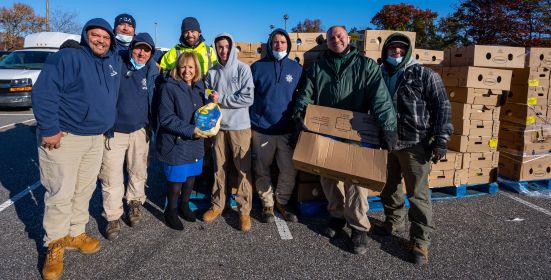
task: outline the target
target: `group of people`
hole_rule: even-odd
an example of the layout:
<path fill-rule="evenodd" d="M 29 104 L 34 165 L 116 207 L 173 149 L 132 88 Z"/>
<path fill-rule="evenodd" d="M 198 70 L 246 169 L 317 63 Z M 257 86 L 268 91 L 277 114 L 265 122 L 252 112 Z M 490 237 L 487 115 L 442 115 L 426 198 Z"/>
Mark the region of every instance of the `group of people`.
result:
<path fill-rule="evenodd" d="M 85 23 L 79 45 L 64 48 L 49 57 L 33 89 L 33 106 L 37 124 L 37 136 L 41 183 L 45 188 L 44 239 L 47 252 L 42 274 L 45 279 L 58 279 L 62 276 L 64 249 L 76 249 L 87 255 L 100 250 L 100 241 L 85 232 L 89 203 L 99 177 L 103 199 L 103 215 L 107 221 L 105 233 L 110 241 L 119 235 L 126 200 L 128 224 L 133 227 L 142 220 L 150 142 L 154 137 L 156 158 L 161 162 L 167 182 L 164 218 L 166 225 L 175 230 L 184 230 L 180 218 L 193 223 L 197 218 L 188 205 L 196 177 L 203 173 L 204 162 L 212 156 L 214 175 L 210 208 L 202 216 L 204 222 L 213 222 L 225 209 L 228 171 L 234 166 L 238 177 L 236 198 L 240 229 L 245 232 L 251 231 L 252 175 L 254 171 L 256 191 L 262 201 L 261 221 L 267 223 L 275 221 L 274 210 L 278 210 L 287 221 L 294 222 L 298 220 L 289 202 L 295 183 L 296 172 L 292 163 L 292 155 L 298 135 L 304 128 L 304 115 L 307 105 L 311 104 L 369 113 L 375 117 L 381 129 L 381 148 L 388 150 L 387 183 L 381 195 L 385 208 L 386 219 L 382 225 L 373 227 L 373 233 L 388 236 L 404 229 L 406 212 L 401 182 L 403 176 L 411 207 L 409 211 L 412 262 L 427 264 L 430 235 L 434 228 L 427 180 L 431 161 L 436 162 L 445 156 L 447 142 L 452 131 L 449 102 L 439 74 L 420 65 L 411 57 L 412 45 L 407 36 L 397 33 L 387 38 L 382 51 L 383 64 L 379 66 L 350 45 L 350 39 L 344 26 L 332 26 L 327 32 L 327 52 L 306 70 L 288 57 L 292 43 L 286 31 L 278 28 L 269 35 L 266 56 L 249 66 L 238 60 L 235 41 L 230 34 L 222 33 L 215 37 L 212 46 L 205 43 L 198 20 L 189 16 L 182 21 L 179 43 L 163 55 L 158 52 L 150 34 L 135 32 L 137 22 L 130 14 L 121 14 L 115 18 L 114 30 L 105 19 L 95 18 Z M 330 238 L 337 236 L 347 224 L 352 230 L 351 241 L 353 253 L 365 254 L 371 226 L 368 217 L 368 192 L 365 186 L 322 177 L 320 183 L 329 202 L 328 209 L 331 217 L 324 234 Z M 207 136 L 194 124 L 194 112 L 209 102 L 218 103 L 222 116 L 219 133 L 212 137 Z M 271 183 L 270 168 L 275 158 L 280 171 L 276 187 Z"/>

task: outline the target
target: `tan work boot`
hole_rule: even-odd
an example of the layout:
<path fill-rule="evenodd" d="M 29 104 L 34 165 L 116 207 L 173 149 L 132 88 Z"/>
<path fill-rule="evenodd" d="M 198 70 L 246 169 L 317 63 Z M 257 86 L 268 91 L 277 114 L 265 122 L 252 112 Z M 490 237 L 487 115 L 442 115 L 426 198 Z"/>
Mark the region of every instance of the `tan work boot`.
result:
<path fill-rule="evenodd" d="M 240 229 L 244 232 L 249 232 L 251 229 L 251 220 L 250 215 L 240 215 Z"/>
<path fill-rule="evenodd" d="M 414 245 L 413 243 L 409 246 L 411 246 L 411 254 L 413 263 L 417 265 L 427 265 L 429 261 L 428 262 L 428 257 L 429 251 L 428 246 L 421 245 L 415 243 Z"/>
<path fill-rule="evenodd" d="M 218 218 L 221 214 L 223 212 L 219 209 L 215 208 L 210 208 L 210 209 L 206 211 L 203 215 L 203 221 L 209 223 L 213 221 Z"/>
<path fill-rule="evenodd" d="M 42 271 L 42 275 L 43 279 L 48 280 L 56 280 L 61 278 L 63 271 L 64 247 L 64 238 L 55 240 L 49 243 L 46 257 L 44 265 Z"/>
<path fill-rule="evenodd" d="M 95 253 L 99 251 L 101 247 L 100 241 L 96 238 L 92 237 L 86 233 L 83 233 L 75 237 L 67 236 L 65 238 L 65 248 L 68 250 L 80 250 L 81 253 L 86 254 L 90 254 Z"/>

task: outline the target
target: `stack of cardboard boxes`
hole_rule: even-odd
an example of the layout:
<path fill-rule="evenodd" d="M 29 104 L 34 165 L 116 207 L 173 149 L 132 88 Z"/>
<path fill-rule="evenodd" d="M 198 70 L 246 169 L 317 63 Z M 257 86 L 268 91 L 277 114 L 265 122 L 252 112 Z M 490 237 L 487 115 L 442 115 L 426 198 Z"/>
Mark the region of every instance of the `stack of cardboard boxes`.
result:
<path fill-rule="evenodd" d="M 236 47 L 238 51 L 237 56 L 239 60 L 250 65 L 260 59 L 262 50 L 261 47 L 262 43 L 236 42 Z"/>
<path fill-rule="evenodd" d="M 444 67 L 434 69 L 440 73 L 446 88 L 452 106 L 452 121 L 454 132 L 448 143 L 449 152 L 444 162 L 433 165 L 432 171 L 429 177 L 429 187 L 435 187 L 450 186 L 464 184 L 481 184 L 493 182 L 497 179 L 498 154 L 497 149 L 500 122 L 499 117 L 503 109 L 499 107 L 501 98 L 505 91 L 510 90 L 512 71 L 507 69 L 522 68 L 524 64 L 524 48 L 517 48 L 473 45 L 471 46 L 446 50 L 445 54 Z"/>
<path fill-rule="evenodd" d="M 549 109 L 550 103 L 549 99 L 551 56 L 551 48 L 533 48 L 526 50 L 526 60 L 525 67 L 513 70 L 511 89 L 507 93 L 506 103 L 503 107 L 500 116 L 501 123 L 498 148 L 501 154 L 499 161 L 499 175 L 506 178 L 520 181 L 544 179 L 551 179 L 551 127 L 548 123 L 551 116 Z"/>

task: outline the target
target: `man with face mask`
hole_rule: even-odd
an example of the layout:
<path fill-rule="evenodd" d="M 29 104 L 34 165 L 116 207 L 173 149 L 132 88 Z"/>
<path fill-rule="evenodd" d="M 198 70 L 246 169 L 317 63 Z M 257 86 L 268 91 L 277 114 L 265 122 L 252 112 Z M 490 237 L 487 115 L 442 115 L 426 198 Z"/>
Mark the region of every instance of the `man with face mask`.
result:
<path fill-rule="evenodd" d="M 178 56 L 183 52 L 194 52 L 198 58 L 201 68 L 201 75 L 204 77 L 208 69 L 217 64 L 217 58 L 216 53 L 212 47 L 206 45 L 203 37 L 201 33 L 201 29 L 198 20 L 193 17 L 186 17 L 182 22 L 181 28 L 180 43 L 175 46 L 166 53 L 164 55 L 161 59 L 160 66 L 165 71 L 171 70 L 175 66 Z"/>
<path fill-rule="evenodd" d="M 396 141 L 396 113 L 376 62 L 361 55 L 358 50 L 349 44 L 350 38 L 344 26 L 333 26 L 327 32 L 327 46 L 329 50 L 312 65 L 306 72 L 299 88 L 297 100 L 295 104 L 293 116 L 297 123 L 299 130 L 303 125 L 304 113 L 308 104 L 312 104 L 358 112 L 369 113 L 376 118 L 378 124 L 381 129 L 381 146 L 388 149 L 394 146 Z M 349 182 L 341 182 L 322 176 L 320 182 L 329 203 L 327 207 L 331 217 L 328 227 L 324 230 L 324 234 L 331 238 L 335 237 L 344 227 L 347 223 L 352 229 L 352 251 L 357 254 L 364 254 L 367 250 L 367 233 L 371 227 L 367 216 L 368 206 L 368 191 L 366 187 Z"/>
<path fill-rule="evenodd" d="M 266 56 L 252 65 L 251 69 L 255 86 L 255 99 L 253 104 L 250 108 L 250 114 L 252 130 L 253 167 L 256 177 L 256 188 L 263 204 L 262 217 L 262 222 L 274 222 L 274 205 L 287 221 L 297 222 L 297 218 L 289 207 L 288 203 L 294 188 L 296 173 L 292 163 L 293 148 L 291 147 L 292 133 L 295 127 L 292 117 L 292 100 L 302 73 L 302 67 L 295 61 L 288 58 L 288 54 L 291 49 L 291 41 L 286 31 L 282 29 L 276 29 L 271 34 L 267 43 L 268 52 Z M 270 174 L 270 168 L 275 156 L 279 170 L 275 198 Z"/>
<path fill-rule="evenodd" d="M 417 264 L 428 264 L 428 250 L 430 243 L 430 235 L 434 230 L 431 199 L 428 189 L 428 177 L 430 170 L 430 161 L 436 163 L 445 156 L 447 149 L 447 142 L 453 130 L 451 123 L 451 107 L 441 77 L 429 68 L 424 67 L 411 57 L 412 47 L 408 37 L 399 33 L 395 33 L 387 38 L 383 46 L 382 55 L 383 64 L 381 67 L 384 80 L 388 88 L 397 112 L 398 126 L 398 141 L 389 154 L 387 164 L 387 182 L 381 196 L 386 217 L 383 226 L 374 226 L 374 233 L 379 235 L 388 236 L 404 229 L 405 217 L 407 212 L 411 222 L 410 233 L 410 251 L 413 262 Z M 400 185 L 403 176 L 410 206 L 409 213 L 405 208 L 403 189 Z"/>
<path fill-rule="evenodd" d="M 115 46 L 117 52 L 123 52 L 128 50 L 131 42 L 133 40 L 135 33 L 136 22 L 134 18 L 128 14 L 124 13 L 115 17 L 114 26 L 115 27 L 114 32 L 116 36 L 116 48 Z"/>
<path fill-rule="evenodd" d="M 123 197 L 126 197 L 128 208 L 127 220 L 132 228 L 143 219 L 141 208 L 146 199 L 144 188 L 147 178 L 147 166 L 151 125 L 154 121 L 152 117 L 152 104 L 155 80 L 159 73 L 153 58 L 155 47 L 152 37 L 147 33 L 138 33 L 132 41 L 129 50 L 120 52 L 123 63 L 120 72 L 122 74 L 117 105 L 117 118 L 113 128 L 107 134 L 104 148 L 102 165 L 99 177 L 101 182 L 103 199 L 103 215 L 108 221 L 105 231 L 107 238 L 111 240 L 117 238 L 121 229 L 121 223 L 120 219 L 123 214 Z M 123 171 L 125 162 L 128 176 L 128 185 L 125 189 Z"/>

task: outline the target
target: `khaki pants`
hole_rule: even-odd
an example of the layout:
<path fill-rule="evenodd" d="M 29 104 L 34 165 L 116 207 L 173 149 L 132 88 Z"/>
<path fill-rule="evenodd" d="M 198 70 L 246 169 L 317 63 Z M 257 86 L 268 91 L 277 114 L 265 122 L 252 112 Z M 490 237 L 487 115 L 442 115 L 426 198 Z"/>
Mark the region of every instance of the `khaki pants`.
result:
<path fill-rule="evenodd" d="M 126 192 L 126 201 L 138 201 L 142 204 L 146 201 L 145 189 L 145 185 L 147 178 L 147 168 L 149 148 L 149 144 L 146 137 L 146 130 L 143 128 L 131 133 L 121 133 L 115 132 L 114 138 L 109 139 L 109 144 L 110 150 L 104 147 L 102 164 L 99 176 L 101 183 L 103 199 L 103 215 L 109 221 L 113 221 L 119 219 L 123 214 L 123 198 L 125 194 L 124 175 L 123 169 L 125 160 L 128 174 L 128 186 Z"/>
<path fill-rule="evenodd" d="M 390 224 L 393 228 L 405 224 L 406 212 L 411 222 L 410 233 L 410 240 L 424 246 L 429 246 L 431 241 L 430 235 L 434 231 L 435 227 L 433 222 L 432 201 L 429 193 L 428 184 L 428 176 L 430 172 L 430 158 L 432 151 L 422 144 L 418 144 L 412 147 L 388 153 L 387 172 L 387 182 L 380 196 L 384 206 L 384 210 L 386 218 L 385 222 Z M 405 203 L 403 189 L 400 185 L 402 176 L 403 176 L 410 207 L 409 212 L 405 207 Z"/>
<path fill-rule="evenodd" d="M 369 208 L 368 199 L 368 189 L 361 186 L 339 181 L 321 176 L 320 182 L 325 195 L 328 201 L 328 205 L 327 209 L 331 216 L 336 218 L 345 219 L 349 225 L 351 227 L 361 231 L 369 231 L 370 227 L 370 223 L 367 214 Z"/>
<path fill-rule="evenodd" d="M 38 143 L 38 148 L 41 182 L 46 190 L 44 199 L 45 203 L 45 211 L 43 221 L 43 226 L 46 233 L 44 239 L 46 247 L 52 241 L 69 235 L 74 236 L 84 233 L 89 217 L 88 209 L 90 200 L 96 186 L 97 177 L 101 164 L 103 148 L 103 135 L 85 136 L 79 136 L 63 132 L 60 148 L 51 151 L 40 146 L 40 135 Z"/>
<path fill-rule="evenodd" d="M 236 196 L 236 201 L 238 205 L 238 209 L 241 215 L 249 215 L 252 207 L 251 165 L 251 153 L 250 149 L 251 137 L 251 129 L 245 129 L 236 131 L 226 131 L 220 130 L 214 138 L 214 143 L 215 179 L 212 191 L 212 207 L 218 209 L 223 210 L 225 205 L 226 197 L 226 173 L 228 169 L 228 161 L 230 155 L 237 170 L 238 178 L 238 186 Z"/>
<path fill-rule="evenodd" d="M 256 188 L 264 207 L 270 207 L 274 206 L 274 194 L 271 179 L 270 167 L 275 156 L 279 170 L 279 173 L 275 195 L 278 203 L 286 205 L 291 197 L 295 184 L 295 180 L 297 171 L 293 166 L 292 160 L 293 150 L 289 144 L 291 134 L 279 135 L 268 135 L 253 131 L 252 143 L 253 151 L 253 167 L 256 177 Z"/>

